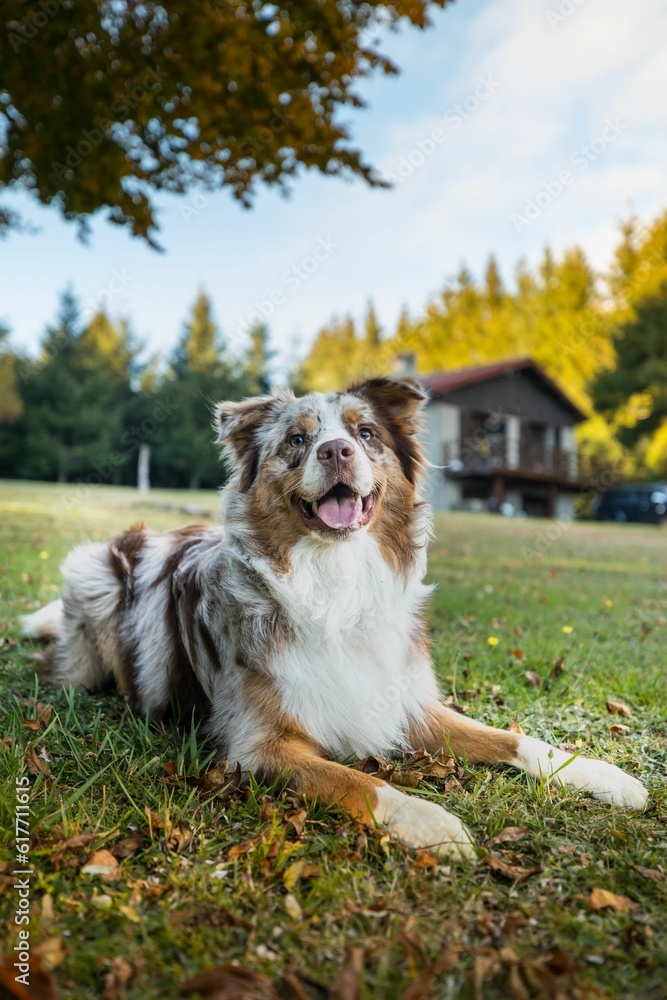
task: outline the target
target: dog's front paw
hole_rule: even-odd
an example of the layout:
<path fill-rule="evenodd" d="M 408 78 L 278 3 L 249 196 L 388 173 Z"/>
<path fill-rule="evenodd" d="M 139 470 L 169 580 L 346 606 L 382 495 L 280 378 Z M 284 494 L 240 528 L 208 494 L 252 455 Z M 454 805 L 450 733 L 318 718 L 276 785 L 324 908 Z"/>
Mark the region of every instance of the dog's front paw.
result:
<path fill-rule="evenodd" d="M 576 764 L 576 787 L 582 788 L 601 801 L 618 806 L 640 810 L 645 808 L 649 797 L 647 788 L 637 779 L 612 764 L 587 758 L 579 758 L 572 764 Z M 562 771 L 565 782 L 568 778 L 567 768 Z"/>
<path fill-rule="evenodd" d="M 427 849 L 441 856 L 451 856 L 461 858 L 471 858 L 475 856 L 475 848 L 470 836 L 460 819 L 433 802 L 403 793 L 390 785 L 386 785 L 378 790 L 378 807 L 376 811 L 376 820 L 393 836 L 413 849 Z"/>
<path fill-rule="evenodd" d="M 532 737 L 523 736 L 519 744 L 516 763 L 537 778 L 550 778 L 560 784 L 584 790 L 601 801 L 626 808 L 643 809 L 648 802 L 648 791 L 642 783 L 616 766 L 606 762 L 569 754 Z"/>

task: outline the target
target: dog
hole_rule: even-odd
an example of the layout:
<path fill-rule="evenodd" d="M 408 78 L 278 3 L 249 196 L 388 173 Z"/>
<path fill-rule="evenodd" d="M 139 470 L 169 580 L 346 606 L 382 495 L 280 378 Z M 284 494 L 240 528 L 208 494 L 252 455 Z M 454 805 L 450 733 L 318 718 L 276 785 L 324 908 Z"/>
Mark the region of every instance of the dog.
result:
<path fill-rule="evenodd" d="M 86 544 L 72 551 L 63 563 L 63 598 L 25 618 L 24 633 L 35 639 L 55 639 L 42 662 L 52 681 L 93 692 L 112 682 L 134 708 L 158 720 L 195 718 L 220 752 L 265 783 L 287 775 L 291 787 L 306 799 L 342 807 L 363 823 L 379 825 L 406 845 L 464 859 L 476 853 L 472 838 L 460 820 L 442 807 L 340 762 L 348 758 L 415 750 L 444 751 L 473 762 L 510 764 L 536 777 L 584 790 L 607 804 L 642 809 L 648 793 L 638 780 L 609 763 L 569 754 L 530 736 L 488 727 L 441 704 L 423 614 L 431 588 L 423 583 L 432 515 L 419 490 L 426 463 L 420 444 L 420 417 L 427 397 L 417 380 L 374 377 L 339 392 L 295 397 L 289 390 L 216 406 L 215 423 L 230 469 L 219 526 L 190 526 L 158 534 L 139 524 L 107 543 Z"/>

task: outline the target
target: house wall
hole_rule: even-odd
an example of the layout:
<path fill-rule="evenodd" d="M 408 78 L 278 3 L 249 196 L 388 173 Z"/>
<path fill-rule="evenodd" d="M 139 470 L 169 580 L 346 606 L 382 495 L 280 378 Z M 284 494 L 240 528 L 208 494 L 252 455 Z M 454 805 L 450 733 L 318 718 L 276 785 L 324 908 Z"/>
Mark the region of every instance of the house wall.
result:
<path fill-rule="evenodd" d="M 485 412 L 492 410 L 502 412 L 503 415 L 520 417 L 524 421 L 532 421 L 565 428 L 573 426 L 576 422 L 576 415 L 556 395 L 551 392 L 534 372 L 525 371 L 497 377 L 475 385 L 453 390 L 446 395 L 447 402 L 465 409 Z"/>
<path fill-rule="evenodd" d="M 460 436 L 460 410 L 456 407 L 437 400 L 431 400 L 427 405 L 426 409 L 423 445 L 427 458 L 433 467 L 427 469 L 425 487 L 425 495 L 427 499 L 436 510 L 448 510 L 460 503 L 461 495 L 461 484 L 457 481 L 446 478 L 442 467 L 444 459 L 444 446 L 446 442 L 457 446 Z"/>

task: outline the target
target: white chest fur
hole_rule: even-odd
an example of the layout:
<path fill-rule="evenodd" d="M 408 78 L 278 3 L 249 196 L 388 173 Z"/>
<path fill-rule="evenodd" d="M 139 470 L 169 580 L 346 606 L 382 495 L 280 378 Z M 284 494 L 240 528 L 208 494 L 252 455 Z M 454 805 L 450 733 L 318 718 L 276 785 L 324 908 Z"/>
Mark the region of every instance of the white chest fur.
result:
<path fill-rule="evenodd" d="M 407 581 L 393 574 L 373 537 L 365 531 L 344 542 L 304 539 L 292 553 L 293 571 L 288 578 L 272 586 L 292 621 L 298 637 L 274 663 L 274 674 L 285 711 L 332 753 L 340 757 L 385 752 L 403 743 L 408 718 L 418 714 L 423 706 L 436 697 L 436 687 L 429 660 L 414 644 L 416 617 L 431 589 L 421 582 L 422 566 Z"/>

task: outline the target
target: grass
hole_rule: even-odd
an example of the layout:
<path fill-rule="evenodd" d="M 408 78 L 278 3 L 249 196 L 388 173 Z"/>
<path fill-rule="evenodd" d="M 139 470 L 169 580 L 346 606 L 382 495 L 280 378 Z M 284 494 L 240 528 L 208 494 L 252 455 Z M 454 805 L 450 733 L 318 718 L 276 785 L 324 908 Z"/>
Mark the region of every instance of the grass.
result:
<path fill-rule="evenodd" d="M 417 857 L 373 830 L 367 836 L 343 813 L 311 805 L 303 829 L 300 805 L 281 789 L 257 787 L 222 794 L 200 779 L 211 756 L 194 734 L 160 730 L 130 713 L 117 695 L 76 694 L 38 685 L 31 664 L 32 648 L 18 638 L 17 616 L 54 598 L 59 588 L 58 562 L 75 543 L 108 537 L 138 518 L 165 529 L 190 518 L 167 507 L 192 503 L 215 512 L 216 495 L 154 492 L 147 503 L 129 489 L 97 488 L 79 501 L 69 486 L 0 482 L 0 619 L 3 638 L 0 653 L 0 764 L 3 775 L 0 917 L 5 955 L 16 944 L 13 835 L 14 778 L 28 762 L 35 772 L 48 756 L 48 771 L 31 777 L 31 941 L 66 998 L 119 997 L 164 999 L 179 996 L 183 979 L 233 960 L 278 982 L 291 966 L 326 987 L 336 983 L 351 947 L 362 947 L 361 998 L 400 998 L 447 946 L 457 946 L 430 990 L 414 996 L 475 997 L 493 998 L 523 996 L 663 998 L 667 957 L 667 886 L 658 869 L 667 846 L 665 775 L 667 756 L 667 531 L 650 527 L 514 521 L 471 515 L 440 515 L 429 574 L 438 585 L 430 612 L 434 657 L 443 688 L 480 720 L 505 728 L 514 719 L 530 734 L 583 747 L 642 776 L 651 788 L 651 805 L 643 815 L 616 810 L 502 767 L 461 764 L 459 784 L 422 783 L 418 794 L 435 796 L 465 820 L 480 845 L 509 825 L 529 830 L 524 839 L 492 848 L 508 864 L 539 871 L 518 881 L 492 868 L 482 847 L 477 865 L 434 865 L 428 854 Z M 111 878 L 81 871 L 90 854 L 103 848 L 121 855 Z M 601 888 L 633 901 L 616 908 L 590 909 L 591 891 Z M 613 718 L 605 707 L 608 699 L 626 704 L 631 715 Z M 54 709 L 39 722 L 32 698 Z M 64 841 L 82 834 L 89 838 L 58 853 Z M 630 727 L 624 735 L 609 732 L 616 721 Z M 526 676 L 527 670 L 540 676 L 539 688 Z M 311 985 L 302 996 L 324 995 Z"/>

